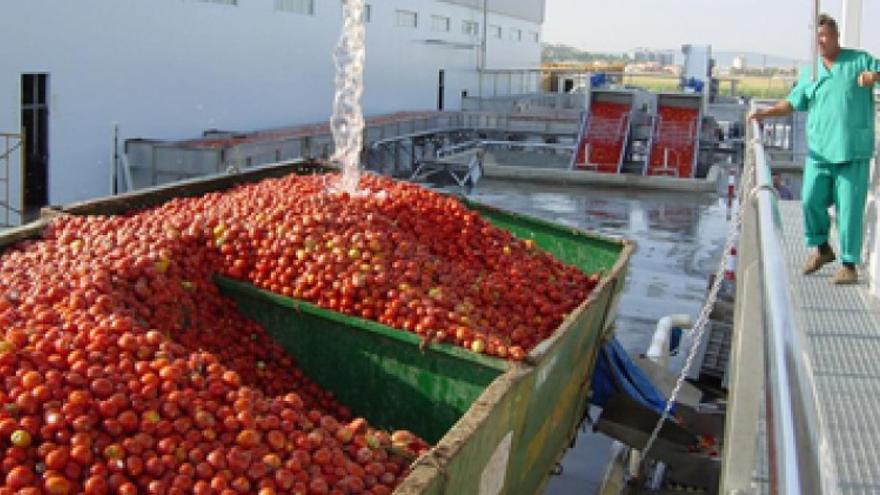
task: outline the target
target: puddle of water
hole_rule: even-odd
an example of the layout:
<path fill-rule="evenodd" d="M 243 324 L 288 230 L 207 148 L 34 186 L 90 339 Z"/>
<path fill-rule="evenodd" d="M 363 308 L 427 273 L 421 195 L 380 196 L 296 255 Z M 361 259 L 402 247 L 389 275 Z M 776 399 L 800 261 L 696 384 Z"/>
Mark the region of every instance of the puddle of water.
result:
<path fill-rule="evenodd" d="M 542 218 L 554 222 L 636 241 L 637 249 L 632 258 L 617 318 L 617 337 L 630 353 L 637 354 L 645 352 L 659 318 L 674 313 L 686 313 L 695 317 L 704 299 L 708 276 L 714 272 L 720 259 L 727 228 L 727 203 L 715 193 L 692 194 L 648 191 L 632 191 L 515 183 L 483 179 L 470 195 L 473 199 L 505 209 Z"/>

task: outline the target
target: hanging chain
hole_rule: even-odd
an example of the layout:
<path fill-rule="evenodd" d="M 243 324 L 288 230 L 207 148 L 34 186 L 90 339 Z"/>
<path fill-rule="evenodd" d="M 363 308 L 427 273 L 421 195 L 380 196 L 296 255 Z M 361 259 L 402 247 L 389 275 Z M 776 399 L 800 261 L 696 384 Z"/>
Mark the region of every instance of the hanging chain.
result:
<path fill-rule="evenodd" d="M 755 174 L 754 167 L 755 160 L 746 160 L 737 196 L 739 204 L 736 214 L 731 220 L 724 247 L 723 254 L 705 302 L 692 329 L 693 343 L 687 358 L 663 411 L 642 452 L 642 461 L 647 458 L 649 453 L 670 413 L 698 351 L 709 321 L 709 316 L 716 302 L 723 279 L 730 253 L 736 242 L 743 220 L 744 205 L 747 198 L 751 197 L 751 189 Z"/>

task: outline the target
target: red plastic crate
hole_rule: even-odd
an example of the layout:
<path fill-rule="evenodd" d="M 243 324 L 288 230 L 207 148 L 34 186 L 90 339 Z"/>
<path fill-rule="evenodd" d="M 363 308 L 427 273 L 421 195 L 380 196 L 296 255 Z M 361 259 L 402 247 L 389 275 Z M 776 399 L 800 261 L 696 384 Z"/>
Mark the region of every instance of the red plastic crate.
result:
<path fill-rule="evenodd" d="M 669 175 L 679 177 L 691 177 L 693 173 L 693 165 L 699 116 L 698 109 L 665 106 L 658 109 L 658 118 L 647 171 L 647 175 Z"/>
<path fill-rule="evenodd" d="M 624 148 L 627 128 L 629 123 L 629 105 L 617 103 L 603 102 L 594 102 L 591 106 L 587 129 L 579 144 L 575 163 L 577 168 L 584 169 L 593 169 L 599 172 L 608 173 L 617 173 L 619 165 Z M 589 160 L 585 159 L 587 145 L 589 145 Z"/>

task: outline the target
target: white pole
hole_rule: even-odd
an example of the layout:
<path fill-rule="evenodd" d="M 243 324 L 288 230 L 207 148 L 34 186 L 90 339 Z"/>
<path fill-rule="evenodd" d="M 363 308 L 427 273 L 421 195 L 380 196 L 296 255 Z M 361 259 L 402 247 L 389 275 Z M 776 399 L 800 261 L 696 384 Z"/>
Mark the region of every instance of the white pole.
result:
<path fill-rule="evenodd" d="M 863 9 L 863 0 L 843 0 L 843 4 L 841 28 L 841 43 L 843 46 L 856 48 L 861 46 L 861 29 Z"/>
<path fill-rule="evenodd" d="M 812 67 L 811 80 L 815 81 L 818 73 L 818 57 L 817 34 L 819 10 L 819 4 L 820 0 L 813 0 L 812 10 L 810 43 L 810 51 L 812 58 Z"/>
<path fill-rule="evenodd" d="M 486 67 L 487 47 L 487 32 L 488 10 L 487 8 L 488 0 L 483 0 L 483 12 L 482 35 L 479 60 L 478 73 L 479 85 L 478 94 L 482 102 L 483 92 L 483 73 Z"/>

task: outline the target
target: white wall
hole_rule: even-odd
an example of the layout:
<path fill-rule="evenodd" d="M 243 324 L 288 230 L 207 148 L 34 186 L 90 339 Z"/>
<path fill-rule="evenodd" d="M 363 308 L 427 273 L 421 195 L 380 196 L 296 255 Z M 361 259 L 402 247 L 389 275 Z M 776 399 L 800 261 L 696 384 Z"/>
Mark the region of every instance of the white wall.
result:
<path fill-rule="evenodd" d="M 314 16 L 273 11 L 274 0 L 241 0 L 237 7 L 188 0 L 4 0 L 1 9 L 0 45 L 6 48 L 0 60 L 0 132 L 20 130 L 20 74 L 41 71 L 50 74 L 50 203 L 61 203 L 108 194 L 111 122 L 119 122 L 123 138 L 139 137 L 174 139 L 197 137 L 204 129 L 248 130 L 327 120 L 331 109 L 333 77 L 332 51 L 340 33 L 341 3 L 327 0 L 316 0 Z M 439 69 L 446 69 L 446 109 L 458 109 L 461 90 L 477 93 L 476 69 L 479 38 L 462 34 L 462 19 L 472 19 L 482 24 L 482 11 L 437 0 L 370 0 L 373 16 L 367 27 L 367 54 L 364 102 L 366 115 L 405 110 L 435 109 Z M 503 40 L 488 40 L 490 67 L 536 67 L 540 61 L 540 45 L 532 41 L 528 33 L 540 30 L 539 24 L 490 13 L 490 23 L 503 26 Z M 395 26 L 397 6 L 419 13 L 419 26 L 415 29 Z M 431 14 L 450 16 L 450 33 L 432 31 Z M 513 25 L 523 30 L 523 41 L 510 41 L 508 31 Z M 426 39 L 441 39 L 459 46 L 425 44 Z M 13 204 L 17 204 L 18 187 L 14 187 Z"/>
<path fill-rule="evenodd" d="M 536 68 L 540 66 L 541 50 L 540 42 L 543 38 L 540 25 L 518 19 L 509 18 L 496 14 L 488 14 L 488 26 L 502 26 L 502 32 L 501 38 L 494 38 L 491 32 L 487 33 L 487 69 L 528 68 Z M 519 29 L 523 35 L 521 41 L 511 39 L 511 33 L 514 28 Z M 538 33 L 539 42 L 534 42 L 531 38 L 531 33 Z"/>
<path fill-rule="evenodd" d="M 446 2 L 469 6 L 476 9 L 482 9 L 485 3 L 488 11 L 504 15 L 534 22 L 539 24 L 543 23 L 545 15 L 545 0 L 440 0 Z"/>

